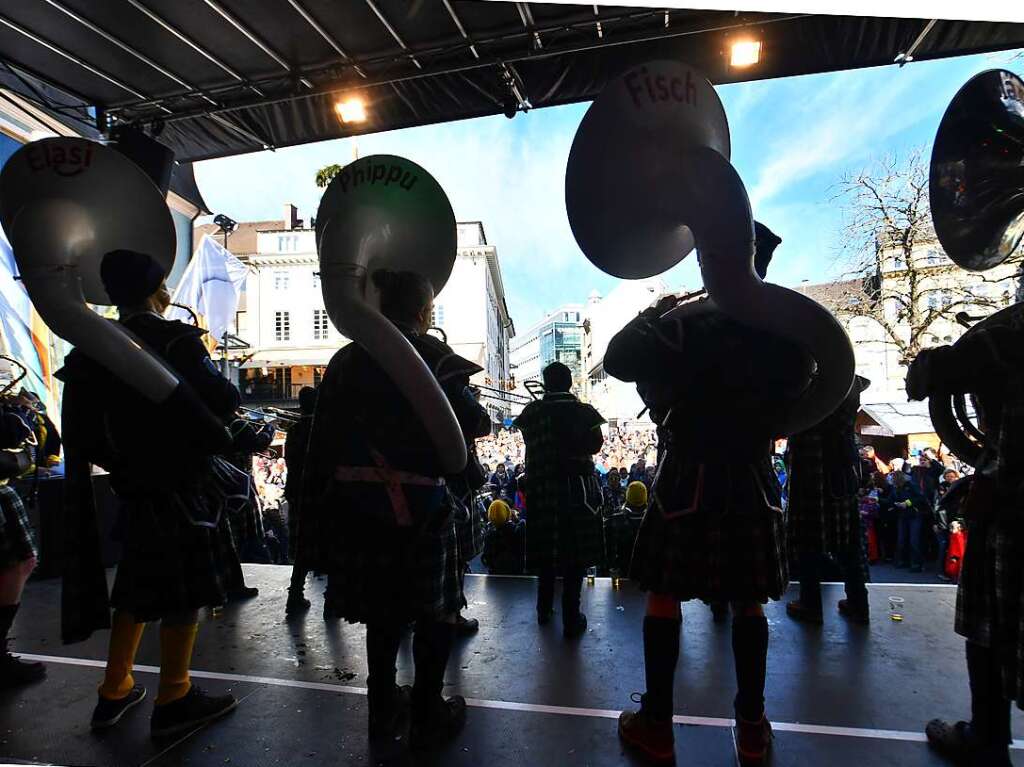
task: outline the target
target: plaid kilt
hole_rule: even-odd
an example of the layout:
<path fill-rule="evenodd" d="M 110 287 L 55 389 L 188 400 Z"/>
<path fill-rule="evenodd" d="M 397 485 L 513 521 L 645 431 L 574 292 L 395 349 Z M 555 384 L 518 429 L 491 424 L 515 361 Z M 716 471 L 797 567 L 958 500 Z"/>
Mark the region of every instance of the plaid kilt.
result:
<path fill-rule="evenodd" d="M 37 557 L 37 550 L 33 532 L 23 504 L 17 492 L 7 484 L 0 485 L 0 570 L 5 570 L 22 562 Z"/>
<path fill-rule="evenodd" d="M 439 620 L 459 610 L 464 603 L 460 578 L 463 561 L 459 558 L 455 521 L 450 513 L 443 520 L 424 529 L 364 527 L 341 539 L 333 552 L 329 571 L 331 581 L 330 606 L 350 623 L 365 623 L 375 620 L 411 620 L 423 618 Z"/>
<path fill-rule="evenodd" d="M 484 544 L 484 534 L 487 521 L 486 510 L 478 499 L 475 492 L 469 492 L 466 496 L 460 497 L 452 495 L 453 513 L 455 524 L 458 557 L 461 564 L 467 564 L 483 552 Z"/>
<path fill-rule="evenodd" d="M 603 561 L 603 523 L 600 513 L 600 491 L 595 475 L 577 476 L 553 475 L 538 472 L 529 475 L 530 489 L 529 514 L 526 526 L 526 572 L 538 573 L 547 570 L 585 569 Z"/>
<path fill-rule="evenodd" d="M 1009 514 L 1002 508 L 983 508 L 984 500 L 977 504 L 977 511 L 971 508 L 971 499 L 983 498 L 976 480 L 967 507 L 967 545 L 963 561 L 957 595 L 955 631 L 966 639 L 994 650 L 1001 664 L 1004 694 L 1024 710 L 1024 508 L 1017 504 Z"/>
<path fill-rule="evenodd" d="M 201 485 L 153 495 L 128 495 L 121 498 L 121 517 L 123 549 L 110 600 L 113 607 L 130 613 L 140 622 L 154 621 L 171 614 L 224 604 L 228 565 L 216 522 L 225 503 L 224 489 L 210 475 Z"/>
<path fill-rule="evenodd" d="M 699 463 L 670 448 L 661 465 L 652 492 L 652 499 L 637 536 L 629 574 L 643 590 L 687 600 L 758 602 L 780 599 L 788 585 L 788 568 L 785 550 L 785 531 L 779 486 L 768 455 L 753 463 Z"/>

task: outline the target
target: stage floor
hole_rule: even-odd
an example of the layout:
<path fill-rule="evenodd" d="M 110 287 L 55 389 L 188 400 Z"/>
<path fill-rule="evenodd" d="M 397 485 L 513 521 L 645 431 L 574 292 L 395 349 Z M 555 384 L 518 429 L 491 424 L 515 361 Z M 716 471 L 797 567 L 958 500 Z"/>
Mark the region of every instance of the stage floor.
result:
<path fill-rule="evenodd" d="M 242 702 L 231 715 L 169 744 L 150 740 L 148 700 L 105 735 L 92 735 L 88 726 L 105 655 L 107 632 L 101 632 L 85 643 L 62 647 L 58 633 L 59 581 L 32 582 L 28 585 L 14 631 L 13 650 L 48 663 L 47 681 L 0 695 L 0 763 L 121 766 L 178 765 L 421 765 L 515 767 L 640 765 L 623 750 L 615 734 L 618 711 L 630 705 L 630 693 L 644 690 L 641 633 L 643 596 L 627 584 L 615 591 L 607 579 L 584 587 L 583 605 L 591 626 L 580 642 L 564 641 L 558 620 L 543 628 L 535 624 L 533 579 L 477 576 L 468 578 L 469 615 L 481 620 L 480 634 L 457 642 L 446 677 L 446 692 L 465 695 L 471 705 L 466 731 L 445 749 L 427 757 L 370 753 L 366 739 L 365 656 L 362 627 L 321 620 L 321 580 L 311 581 L 313 608 L 303 620 L 284 621 L 288 567 L 245 565 L 248 583 L 261 587 L 259 598 L 204 615 L 193 663 L 193 677 L 212 692 L 232 691 Z M 779 767 L 802 765 L 920 767 L 945 764 L 930 753 L 921 734 L 925 721 L 937 715 L 966 719 L 969 709 L 962 641 L 952 631 L 955 588 L 941 585 L 871 585 L 873 624 L 868 628 L 850 625 L 832 611 L 821 628 L 790 622 L 780 602 L 768 608 L 771 631 L 766 709 L 777 731 L 772 764 Z M 706 767 L 735 765 L 730 703 L 735 689 L 729 625 L 714 623 L 706 606 L 686 604 L 680 666 L 676 678 L 676 748 L 679 765 Z M 136 677 L 156 697 L 159 634 L 154 626 L 143 639 Z M 905 597 L 905 619 L 901 624 L 888 619 L 888 595 Z M 407 641 L 399 659 L 399 683 L 411 682 L 411 658 Z M 1014 764 L 1024 767 L 1024 742 L 1015 743 Z M 826 586 L 826 605 L 833 606 L 842 589 Z M 1014 730 L 1020 734 L 1021 714 L 1015 711 Z"/>

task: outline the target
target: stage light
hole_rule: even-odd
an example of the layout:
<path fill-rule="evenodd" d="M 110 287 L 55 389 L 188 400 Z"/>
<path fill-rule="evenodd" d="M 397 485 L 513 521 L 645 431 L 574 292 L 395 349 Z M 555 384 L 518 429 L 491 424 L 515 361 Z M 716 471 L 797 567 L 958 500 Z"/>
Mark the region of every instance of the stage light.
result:
<path fill-rule="evenodd" d="M 335 103 L 335 110 L 343 122 L 348 123 L 353 123 L 364 122 L 366 119 L 366 112 L 364 103 L 361 99 L 353 97 Z"/>
<path fill-rule="evenodd" d="M 730 60 L 731 66 L 739 68 L 752 66 L 758 63 L 760 58 L 762 44 L 760 40 L 738 40 L 732 43 Z"/>

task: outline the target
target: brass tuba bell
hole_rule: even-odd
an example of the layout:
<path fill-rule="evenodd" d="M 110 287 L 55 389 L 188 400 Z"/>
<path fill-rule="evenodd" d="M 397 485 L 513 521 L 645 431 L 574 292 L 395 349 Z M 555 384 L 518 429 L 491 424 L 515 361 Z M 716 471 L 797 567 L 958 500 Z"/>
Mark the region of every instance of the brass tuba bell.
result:
<path fill-rule="evenodd" d="M 958 91 L 946 110 L 936 134 L 931 160 L 929 192 L 933 223 L 938 240 L 951 260 L 965 270 L 982 271 L 998 266 L 1015 253 L 1024 237 L 1024 81 L 1012 72 L 996 69 L 977 74 Z M 929 397 L 929 409 L 935 431 L 954 454 L 970 465 L 977 465 L 986 443 L 984 431 L 971 422 L 964 395 Z M 993 314 L 969 329 L 964 338 L 981 328 L 1019 321 L 1024 305 L 1018 303 Z"/>

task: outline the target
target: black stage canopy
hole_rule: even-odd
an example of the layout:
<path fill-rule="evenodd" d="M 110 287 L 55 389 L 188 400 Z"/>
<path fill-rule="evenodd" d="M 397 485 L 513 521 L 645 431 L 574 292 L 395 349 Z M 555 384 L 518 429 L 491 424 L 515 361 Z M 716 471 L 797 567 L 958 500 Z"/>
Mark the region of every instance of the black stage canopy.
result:
<path fill-rule="evenodd" d="M 186 161 L 412 126 L 593 99 L 608 79 L 634 63 L 661 57 L 682 59 L 703 70 L 715 84 L 891 64 L 903 53 L 917 60 L 1024 47 L 1024 24 L 660 9 L 467 0 L 32 0 L 18 0 L 0 5 L 0 83 L 48 106 L 68 121 L 110 118 L 147 127 Z M 754 35 L 764 44 L 760 64 L 733 70 L 727 58 L 731 40 Z M 359 96 L 367 106 L 365 123 L 342 123 L 334 107 L 340 98 Z"/>

